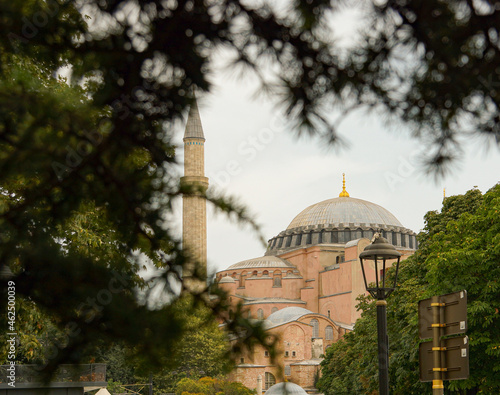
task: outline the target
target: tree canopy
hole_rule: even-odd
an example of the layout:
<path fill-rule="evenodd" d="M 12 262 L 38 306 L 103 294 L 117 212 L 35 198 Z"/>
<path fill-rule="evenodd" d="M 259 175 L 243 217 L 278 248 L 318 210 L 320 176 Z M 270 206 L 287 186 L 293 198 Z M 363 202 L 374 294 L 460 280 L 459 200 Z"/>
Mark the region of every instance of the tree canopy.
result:
<path fill-rule="evenodd" d="M 498 347 L 500 339 L 498 299 L 500 301 L 499 268 L 500 250 L 500 183 L 483 195 L 475 188 L 464 195 L 445 197 L 441 212 L 427 212 L 425 230 L 419 234 L 419 248 L 415 254 L 401 263 L 398 278 L 398 288 L 388 300 L 389 362 L 390 392 L 410 394 L 432 394 L 431 384 L 419 382 L 418 336 L 418 301 L 432 296 L 467 290 L 468 294 L 468 334 L 470 347 L 470 379 L 445 382 L 445 393 L 497 393 L 500 389 L 498 374 L 500 367 L 500 355 Z M 318 387 L 326 394 L 345 393 L 376 393 L 378 386 L 376 335 L 376 308 L 373 300 L 361 296 L 359 306 L 363 311 L 362 317 L 356 322 L 355 331 L 346 335 L 343 339 L 329 348 L 322 366 L 323 376 Z"/>
<path fill-rule="evenodd" d="M 178 382 L 186 378 L 195 379 L 207 376 L 212 377 L 221 377 L 229 371 L 232 366 L 228 353 L 230 349 L 226 333 L 220 329 L 216 319 L 208 320 L 212 316 L 210 309 L 201 306 L 191 313 L 188 304 L 185 299 L 182 303 L 186 306 L 187 324 L 177 346 L 172 354 L 163 357 L 160 363 L 162 368 L 151 376 L 155 392 L 174 393 Z M 101 346 L 95 356 L 96 362 L 104 362 L 107 366 L 107 378 L 117 385 L 122 384 L 129 384 L 148 383 L 151 370 L 148 365 L 144 364 L 145 358 L 139 357 L 126 345 L 116 344 L 111 347 Z"/>
<path fill-rule="evenodd" d="M 453 158 L 462 135 L 480 134 L 493 137 L 498 144 L 498 122 L 499 9 L 490 2 L 449 1 L 364 3 L 366 22 L 351 48 L 341 48 L 333 38 L 330 17 L 346 6 L 344 2 L 293 0 L 282 7 L 236 0 L 148 0 L 0 1 L 0 263 L 11 268 L 18 298 L 32 304 L 57 327 L 59 340 L 47 359 L 52 362 L 82 360 L 84 347 L 98 339 L 123 340 L 137 346 L 136 350 L 157 360 L 174 348 L 186 324 L 175 301 L 186 256 L 169 219 L 173 198 L 194 192 L 180 186 L 173 165 L 176 161 L 172 135 L 175 123 L 181 121 L 196 92 L 209 92 L 213 61 L 222 50 L 228 56 L 231 68 L 259 76 L 262 90 L 278 97 L 299 131 L 314 133 L 334 142 L 339 138 L 328 115 L 334 106 L 346 111 L 361 106 L 378 110 L 409 124 L 425 144 L 430 144 L 430 162 L 438 166 Z M 227 199 L 206 195 L 215 206 L 251 223 L 244 209 Z M 147 285 L 141 278 L 145 256 L 158 271 Z M 197 296 L 217 313 L 224 309 L 224 302 L 210 304 L 207 291 Z M 159 293 L 167 303 L 155 306 Z M 248 323 L 236 319 L 229 322 L 247 327 Z M 63 67 L 67 68 L 67 77 L 60 77 Z"/>
<path fill-rule="evenodd" d="M 178 395 L 200 394 L 209 395 L 251 395 L 255 393 L 240 383 L 220 379 L 216 379 L 209 377 L 202 377 L 196 381 L 192 379 L 188 378 L 183 379 L 177 384 L 175 393 Z"/>

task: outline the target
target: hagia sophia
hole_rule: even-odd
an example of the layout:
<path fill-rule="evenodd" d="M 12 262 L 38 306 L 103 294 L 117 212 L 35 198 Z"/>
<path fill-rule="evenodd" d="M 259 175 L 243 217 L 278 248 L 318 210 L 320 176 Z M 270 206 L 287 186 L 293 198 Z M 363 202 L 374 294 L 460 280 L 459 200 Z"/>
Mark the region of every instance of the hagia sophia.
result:
<path fill-rule="evenodd" d="M 318 392 L 313 386 L 319 374 L 319 366 L 326 349 L 353 328 L 360 312 L 356 310 L 356 297 L 366 292 L 359 259 L 359 255 L 369 243 L 376 232 L 381 233 L 402 255 L 401 260 L 413 254 L 417 247 L 416 234 L 402 225 L 395 216 L 386 209 L 372 202 L 351 197 L 346 191 L 345 177 L 339 196 L 311 205 L 292 218 L 287 228 L 269 240 L 267 249 L 262 256 L 245 260 L 234 264 L 216 274 L 217 285 L 227 292 L 233 305 L 242 304 L 249 317 L 262 320 L 269 333 L 281 337 L 277 360 L 272 365 L 266 349 L 257 347 L 249 354 L 242 356 L 229 378 L 257 391 L 259 395 L 280 381 L 290 382 L 310 393 Z M 182 181 L 203 191 L 209 186 L 204 173 L 204 134 L 196 102 L 190 109 L 184 136 L 184 175 Z M 183 241 L 197 262 L 206 263 L 206 201 L 200 196 L 184 196 L 183 201 Z M 375 280 L 374 266 L 367 273 L 367 281 Z"/>

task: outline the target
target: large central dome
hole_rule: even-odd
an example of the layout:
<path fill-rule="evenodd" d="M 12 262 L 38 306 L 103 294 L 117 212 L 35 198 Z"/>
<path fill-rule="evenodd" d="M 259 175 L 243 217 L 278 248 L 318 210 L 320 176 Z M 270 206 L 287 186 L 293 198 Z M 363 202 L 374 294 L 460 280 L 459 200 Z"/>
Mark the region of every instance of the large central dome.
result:
<path fill-rule="evenodd" d="M 361 225 L 367 225 L 372 224 L 403 227 L 394 215 L 384 208 L 376 204 L 364 200 L 348 197 L 339 197 L 320 202 L 310 206 L 305 209 L 294 218 L 287 229 L 292 229 L 300 227 L 318 225 L 327 225 L 331 224 L 335 225 L 351 223 Z"/>
<path fill-rule="evenodd" d="M 291 222 L 286 230 L 269 240 L 268 248 L 266 252 L 267 256 L 278 255 L 294 249 L 308 247 L 320 244 L 344 245 L 350 241 L 362 238 L 372 239 L 375 232 L 380 232 L 390 243 L 399 248 L 415 249 L 417 245 L 415 233 L 409 229 L 405 228 L 395 216 L 386 209 L 376 204 L 360 199 L 350 197 L 345 188 L 345 178 L 342 191 L 337 198 L 330 199 L 311 205 L 298 214 Z"/>

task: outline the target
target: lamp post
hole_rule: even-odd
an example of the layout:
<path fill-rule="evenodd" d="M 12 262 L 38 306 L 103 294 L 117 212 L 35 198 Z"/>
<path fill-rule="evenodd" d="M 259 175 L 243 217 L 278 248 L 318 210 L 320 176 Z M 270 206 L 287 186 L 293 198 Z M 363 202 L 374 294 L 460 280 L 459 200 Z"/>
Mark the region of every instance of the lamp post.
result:
<path fill-rule="evenodd" d="M 376 300 L 377 315 L 378 348 L 379 370 L 379 395 L 389 395 L 388 360 L 388 348 L 386 298 L 396 288 L 396 284 L 401 254 L 379 233 L 375 233 L 371 243 L 360 253 L 359 257 L 366 289 Z M 365 269 L 365 265 L 367 265 L 367 260 L 374 261 L 375 281 L 375 287 L 369 287 L 366 275 L 369 268 Z M 393 265 L 389 261 L 396 259 L 396 272 L 392 284 L 386 284 L 386 269 Z"/>

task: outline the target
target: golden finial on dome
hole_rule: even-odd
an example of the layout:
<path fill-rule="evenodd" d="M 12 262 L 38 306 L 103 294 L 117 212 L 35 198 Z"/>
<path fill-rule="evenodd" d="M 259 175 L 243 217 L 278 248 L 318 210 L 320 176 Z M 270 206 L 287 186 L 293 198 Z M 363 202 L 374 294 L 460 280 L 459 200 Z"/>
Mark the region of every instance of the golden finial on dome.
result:
<path fill-rule="evenodd" d="M 345 184 L 345 173 L 343 173 L 343 187 L 342 191 L 339 195 L 339 197 L 349 197 L 349 193 L 346 191 Z"/>
<path fill-rule="evenodd" d="M 443 188 L 443 198 L 446 198 L 446 188 Z"/>

